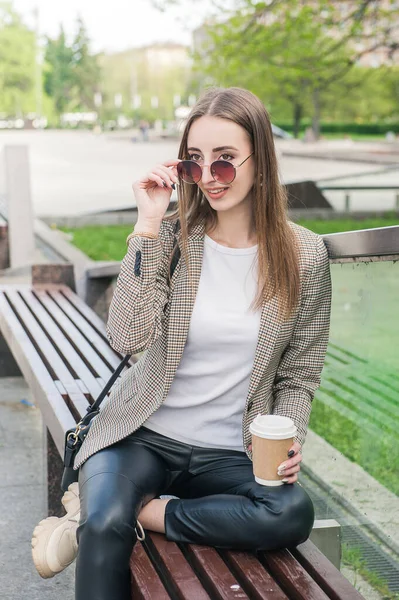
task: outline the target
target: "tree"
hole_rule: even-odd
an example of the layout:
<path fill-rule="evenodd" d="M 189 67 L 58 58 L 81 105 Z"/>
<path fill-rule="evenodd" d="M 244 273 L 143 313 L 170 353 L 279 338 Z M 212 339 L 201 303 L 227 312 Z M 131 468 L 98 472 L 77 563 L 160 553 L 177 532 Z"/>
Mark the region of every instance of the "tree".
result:
<path fill-rule="evenodd" d="M 55 39 L 47 38 L 47 44 L 46 48 L 45 59 L 47 66 L 44 77 L 46 93 L 53 98 L 58 117 L 65 112 L 67 108 L 70 104 L 73 96 L 74 76 L 72 69 L 73 57 L 73 49 L 67 43 L 65 31 L 61 25 L 59 36 Z"/>
<path fill-rule="evenodd" d="M 398 49 L 395 33 L 399 17 L 394 1 L 378 2 L 374 0 L 355 0 L 343 2 L 332 2 L 328 0 L 272 0 L 261 2 L 254 0 L 237 0 L 231 13 L 220 13 L 220 19 L 214 25 L 207 28 L 208 46 L 200 51 L 197 63 L 198 70 L 203 70 L 205 76 L 213 78 L 215 83 L 248 81 L 247 86 L 264 99 L 265 94 L 275 95 L 276 91 L 291 102 L 294 123 L 297 131 L 304 107 L 311 103 L 314 135 L 319 136 L 323 94 L 331 85 L 337 90 L 337 82 L 341 81 L 365 54 L 384 48 L 393 55 Z"/>
<path fill-rule="evenodd" d="M 77 31 L 72 46 L 72 51 L 71 68 L 73 72 L 72 79 L 74 83 L 77 96 L 78 106 L 81 110 L 87 109 L 91 110 L 95 110 L 94 95 L 98 90 L 101 73 L 100 67 L 96 55 L 90 54 L 90 41 L 88 37 L 87 31 L 82 19 L 80 17 L 77 22 Z"/>
<path fill-rule="evenodd" d="M 90 43 L 83 20 L 79 18 L 77 22 L 77 30 L 71 45 L 67 40 L 66 33 L 61 25 L 60 32 L 56 39 L 47 38 L 47 42 L 45 58 L 47 65 L 45 76 L 45 90 L 54 100 L 58 117 L 68 110 L 94 110 L 94 94 L 98 88 L 100 77 L 100 71 L 97 56 L 90 54 Z"/>
<path fill-rule="evenodd" d="M 20 17 L 12 8 L 11 3 L 0 3 L 0 109 L 8 114 L 22 115 L 24 111 L 24 96 L 33 91 L 35 78 L 35 35 L 23 23 Z"/>

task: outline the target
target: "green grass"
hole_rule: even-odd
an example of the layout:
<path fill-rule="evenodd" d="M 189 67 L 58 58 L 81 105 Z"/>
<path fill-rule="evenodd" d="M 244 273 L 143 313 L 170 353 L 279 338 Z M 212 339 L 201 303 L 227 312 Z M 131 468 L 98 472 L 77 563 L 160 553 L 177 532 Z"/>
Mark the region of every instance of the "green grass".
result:
<path fill-rule="evenodd" d="M 399 496 L 399 479 L 397 475 L 399 471 L 399 445 L 397 437 L 382 433 L 378 438 L 371 436 L 367 429 L 362 427 L 319 400 L 316 395 L 313 403 L 310 421 L 310 428 L 353 462 L 357 464 L 393 493 Z"/>
<path fill-rule="evenodd" d="M 355 573 L 358 573 L 363 578 L 381 595 L 383 600 L 399 600 L 399 594 L 390 591 L 385 580 L 367 567 L 366 563 L 363 557 L 361 549 L 344 543 L 342 546 L 342 563 L 352 569 Z M 356 586 L 356 580 L 355 582 L 355 588 Z"/>
<path fill-rule="evenodd" d="M 68 233 L 72 236 L 71 242 L 86 254 L 93 260 L 106 261 L 120 261 L 126 253 L 126 239 L 129 233 L 131 233 L 133 228 L 131 225 L 120 225 L 116 226 L 89 226 L 73 229 L 62 228 L 62 230 Z"/>
<path fill-rule="evenodd" d="M 126 237 L 132 231 L 133 227 L 129 225 L 119 225 L 115 226 L 91 226 L 73 229 L 62 229 L 72 235 L 72 243 L 94 260 L 110 260 L 121 261 L 126 252 Z M 399 224 L 399 219 L 389 215 L 385 218 L 358 220 L 345 219 L 339 220 L 300 220 L 299 224 L 320 234 L 323 234 L 395 225 Z"/>
<path fill-rule="evenodd" d="M 348 219 L 320 220 L 309 220 L 303 219 L 298 221 L 299 224 L 321 235 L 340 232 L 364 229 L 370 229 L 390 226 L 399 225 L 399 218 L 392 215 L 388 215 L 383 218 L 368 218 L 361 220 Z"/>

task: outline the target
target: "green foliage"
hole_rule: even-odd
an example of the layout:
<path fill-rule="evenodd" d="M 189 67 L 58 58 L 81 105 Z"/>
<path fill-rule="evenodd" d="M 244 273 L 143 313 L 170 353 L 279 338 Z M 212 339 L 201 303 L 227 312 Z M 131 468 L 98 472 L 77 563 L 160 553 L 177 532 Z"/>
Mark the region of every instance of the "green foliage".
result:
<path fill-rule="evenodd" d="M 78 18 L 78 30 L 72 44 L 72 62 L 71 67 L 77 98 L 77 104 L 76 108 L 79 110 L 95 110 L 94 97 L 95 92 L 99 89 L 99 85 L 101 77 L 101 70 L 99 65 L 97 56 L 90 54 L 90 41 L 88 37 L 87 31 L 82 19 Z"/>
<path fill-rule="evenodd" d="M 353 97 L 361 96 L 363 101 L 373 112 L 378 105 L 387 116 L 397 110 L 398 85 L 393 73 L 384 98 L 376 94 L 362 95 L 362 87 L 368 88 L 363 71 L 356 71 L 356 76 L 351 76 L 351 71 L 362 54 L 371 47 L 369 28 L 373 25 L 373 47 L 387 47 L 395 42 L 385 24 L 389 18 L 394 18 L 394 4 L 368 3 L 349 2 L 347 15 L 343 18 L 341 4 L 323 0 L 312 2 L 276 0 L 272 2 L 256 2 L 252 0 L 237 0 L 234 10 L 220 22 L 203 28 L 202 42 L 198 44 L 195 56 L 197 73 L 202 73 L 202 84 L 235 85 L 249 88 L 261 98 L 269 109 L 274 120 L 291 117 L 295 134 L 299 132 L 300 122 L 303 116 L 311 116 L 314 132 L 318 134 L 322 110 L 326 114 L 340 104 L 347 104 L 348 92 L 353 93 Z M 356 108 L 352 108 L 352 116 L 356 112 Z"/>
<path fill-rule="evenodd" d="M 73 56 L 73 49 L 67 44 L 66 35 L 61 25 L 59 37 L 55 39 L 47 38 L 47 44 L 45 58 L 48 68 L 45 73 L 44 80 L 45 90 L 47 94 L 53 98 L 57 114 L 60 115 L 65 112 L 72 99 L 72 91 L 74 83 L 73 73 L 71 67 Z"/>
<path fill-rule="evenodd" d="M 20 17 L 12 8 L 11 3 L 0 3 L 0 111 L 10 115 L 23 115 L 25 104 L 25 96 L 33 91 L 35 78 L 35 55 L 36 51 L 34 34 L 23 23 Z"/>
<path fill-rule="evenodd" d="M 45 73 L 45 90 L 54 100 L 55 106 L 58 116 L 69 110 L 94 110 L 94 94 L 98 87 L 101 75 L 97 57 L 90 53 L 88 35 L 83 21 L 79 19 L 77 23 L 77 30 L 71 45 L 67 40 L 65 32 L 61 26 L 59 36 L 55 39 L 47 39 L 46 53 L 45 57 L 47 65 Z"/>
<path fill-rule="evenodd" d="M 360 136 L 377 135 L 382 136 L 389 131 L 396 133 L 399 133 L 399 121 L 397 122 L 388 122 L 384 123 L 380 122 L 375 123 L 333 122 L 321 122 L 321 130 L 323 134 L 327 134 L 331 133 L 338 134 L 354 134 Z M 287 122 L 277 121 L 275 124 L 285 130 L 291 132 L 293 128 L 292 122 Z M 307 126 L 309 126 L 309 121 L 304 120 L 300 131 L 304 131 Z"/>

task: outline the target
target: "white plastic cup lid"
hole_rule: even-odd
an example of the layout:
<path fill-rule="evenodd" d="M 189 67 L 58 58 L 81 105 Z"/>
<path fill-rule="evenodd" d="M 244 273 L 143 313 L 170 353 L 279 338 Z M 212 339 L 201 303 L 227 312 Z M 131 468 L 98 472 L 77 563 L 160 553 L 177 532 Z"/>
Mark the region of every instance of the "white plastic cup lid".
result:
<path fill-rule="evenodd" d="M 249 429 L 251 433 L 259 437 L 278 440 L 292 438 L 297 434 L 297 429 L 292 419 L 283 416 L 275 415 L 258 415 L 250 425 Z"/>

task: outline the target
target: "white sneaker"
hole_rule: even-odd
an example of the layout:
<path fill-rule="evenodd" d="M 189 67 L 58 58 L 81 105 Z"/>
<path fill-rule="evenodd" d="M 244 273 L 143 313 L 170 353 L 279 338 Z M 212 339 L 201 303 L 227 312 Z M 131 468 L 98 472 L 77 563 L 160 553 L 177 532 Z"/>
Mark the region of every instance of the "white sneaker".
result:
<path fill-rule="evenodd" d="M 80 515 L 80 508 L 78 482 L 74 482 L 68 487 L 68 491 L 64 493 L 63 497 L 61 501 L 65 509 L 67 514 L 61 518 L 55 517 L 49 517 L 41 521 L 34 530 L 31 544 L 32 546 L 32 558 L 39 575 L 44 578 L 50 578 L 65 569 L 76 557 L 78 548 L 76 536 L 76 531 L 79 523 Z"/>

